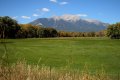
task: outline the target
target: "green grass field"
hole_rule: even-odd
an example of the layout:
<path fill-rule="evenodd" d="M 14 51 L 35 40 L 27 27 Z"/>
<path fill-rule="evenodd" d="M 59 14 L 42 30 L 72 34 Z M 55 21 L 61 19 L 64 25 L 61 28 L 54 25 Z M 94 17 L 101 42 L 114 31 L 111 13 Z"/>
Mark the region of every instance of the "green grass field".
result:
<path fill-rule="evenodd" d="M 18 59 L 22 59 L 24 58 L 31 64 L 36 64 L 49 66 L 57 68 L 60 68 L 68 66 L 71 69 L 77 69 L 82 70 L 86 65 L 91 72 L 94 71 L 101 70 L 99 69 L 104 68 L 106 72 L 111 73 L 119 73 L 120 71 L 120 40 L 111 40 L 107 38 L 45 38 L 41 39 L 39 38 L 37 39 L 8 39 L 6 45 L 7 43 L 7 52 L 9 55 L 9 60 L 10 62 L 14 62 L 18 60 Z M 0 55 L 1 57 L 4 53 L 4 48 L 2 44 L 0 44 Z"/>

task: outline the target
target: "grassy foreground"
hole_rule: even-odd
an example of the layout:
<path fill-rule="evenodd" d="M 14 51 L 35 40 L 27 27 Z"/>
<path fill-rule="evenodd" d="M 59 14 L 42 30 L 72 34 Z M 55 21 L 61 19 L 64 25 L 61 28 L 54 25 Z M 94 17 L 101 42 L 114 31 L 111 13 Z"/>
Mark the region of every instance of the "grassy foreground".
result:
<path fill-rule="evenodd" d="M 65 69 L 59 70 L 59 71 L 53 68 L 44 66 L 32 65 L 32 66 L 25 63 L 25 61 L 23 62 L 19 61 L 21 62 L 18 62 L 14 64 L 13 64 L 10 66 L 5 66 L 1 64 L 0 65 L 0 80 L 119 80 L 119 77 L 115 77 L 108 75 L 103 71 L 100 72 L 95 74 L 90 74 L 89 72 L 85 71 L 85 70 L 80 73 L 77 71 L 69 71 L 64 68 Z"/>
<path fill-rule="evenodd" d="M 9 57 L 8 58 L 9 62 L 15 62 L 19 59 L 21 59 L 25 58 L 29 64 L 33 64 L 49 66 L 53 68 L 59 68 L 59 69 L 63 68 L 67 66 L 67 69 L 70 70 L 80 70 L 80 71 L 84 69 L 84 66 L 88 66 L 87 67 L 90 72 L 95 72 L 101 70 L 101 68 L 104 68 L 105 71 L 110 74 L 118 74 L 120 71 L 120 40 L 112 40 L 105 38 L 51 38 L 41 39 L 37 38 L 39 39 L 12 39 L 6 40 L 7 42 L 7 52 Z M 0 46 L 0 58 L 4 53 L 4 48 L 1 43 Z"/>

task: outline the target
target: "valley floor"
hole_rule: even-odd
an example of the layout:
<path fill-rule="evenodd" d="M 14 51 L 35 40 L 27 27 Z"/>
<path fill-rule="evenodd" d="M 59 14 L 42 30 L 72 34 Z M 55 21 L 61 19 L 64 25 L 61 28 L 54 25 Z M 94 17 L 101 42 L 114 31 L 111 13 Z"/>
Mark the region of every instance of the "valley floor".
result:
<path fill-rule="evenodd" d="M 120 40 L 113 40 L 106 38 L 97 38 L 88 37 L 84 38 L 42 38 L 24 39 L 9 39 L 5 40 L 6 42 L 7 51 L 8 57 L 8 61 L 11 63 L 18 61 L 16 60 L 21 60 L 25 59 L 28 63 L 29 64 L 35 64 L 49 66 L 53 68 L 59 69 L 67 67 L 69 71 L 70 70 L 80 70 L 80 71 L 87 67 L 88 70 L 93 73 L 102 69 L 104 69 L 107 73 L 112 74 L 116 74 L 120 73 Z M 4 53 L 4 47 L 2 43 L 0 43 L 0 55 L 1 59 Z"/>

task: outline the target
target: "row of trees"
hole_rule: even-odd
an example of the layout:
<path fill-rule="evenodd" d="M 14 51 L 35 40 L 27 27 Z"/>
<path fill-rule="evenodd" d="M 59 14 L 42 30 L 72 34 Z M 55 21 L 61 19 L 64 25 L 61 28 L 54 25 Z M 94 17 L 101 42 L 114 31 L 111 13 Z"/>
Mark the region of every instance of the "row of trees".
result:
<path fill-rule="evenodd" d="M 52 28 L 45 28 L 38 26 L 34 26 L 30 24 L 20 24 L 20 28 L 21 27 L 16 36 L 18 38 L 37 38 L 50 37 L 57 37 L 57 33 L 58 34 L 56 30 Z"/>
<path fill-rule="evenodd" d="M 3 17 L 0 17 L 0 38 L 37 38 L 41 37 L 39 38 L 44 37 L 57 37 L 58 34 L 56 30 L 52 28 L 44 28 L 40 26 L 34 26 L 30 24 L 18 24 L 16 20 L 14 20 L 7 16 Z"/>
<path fill-rule="evenodd" d="M 68 32 L 62 31 L 58 32 L 58 36 L 61 37 L 105 37 L 106 35 L 106 31 L 104 29 L 103 31 L 95 32 Z"/>
<path fill-rule="evenodd" d="M 106 30 L 101 31 L 97 32 L 69 32 L 61 31 L 57 32 L 57 30 L 53 28 L 44 28 L 40 26 L 34 26 L 30 24 L 18 24 L 17 21 L 7 16 L 3 17 L 0 17 L 0 38 L 37 38 L 52 37 L 102 37 L 107 36 L 113 39 L 120 39 L 120 23 L 113 24 L 108 26 L 108 29 Z"/>

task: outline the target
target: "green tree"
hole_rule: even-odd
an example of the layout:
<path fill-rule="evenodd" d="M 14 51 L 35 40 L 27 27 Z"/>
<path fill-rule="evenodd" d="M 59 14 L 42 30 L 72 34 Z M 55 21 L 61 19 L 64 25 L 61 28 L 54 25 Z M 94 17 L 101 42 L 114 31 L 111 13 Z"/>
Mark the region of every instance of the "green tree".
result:
<path fill-rule="evenodd" d="M 3 17 L 0 17 L 0 38 L 16 38 L 16 35 L 18 31 L 20 28 L 20 27 L 17 22 L 17 21 L 7 16 Z"/>
<path fill-rule="evenodd" d="M 28 36 L 29 38 L 33 38 L 37 36 L 37 30 L 34 26 L 30 26 L 29 28 L 28 26 Z"/>
<path fill-rule="evenodd" d="M 49 37 L 57 37 L 58 33 L 57 32 L 54 28 L 46 28 L 48 36 Z"/>
<path fill-rule="evenodd" d="M 18 35 L 16 35 L 20 38 L 35 38 L 39 37 L 39 33 L 38 32 L 40 27 L 38 26 L 34 26 L 30 24 L 20 24 L 20 28 L 22 28 L 18 31 Z"/>
<path fill-rule="evenodd" d="M 111 38 L 112 39 L 120 39 L 120 23 L 116 23 L 116 24 L 109 25 L 107 29 L 107 36 Z"/>

